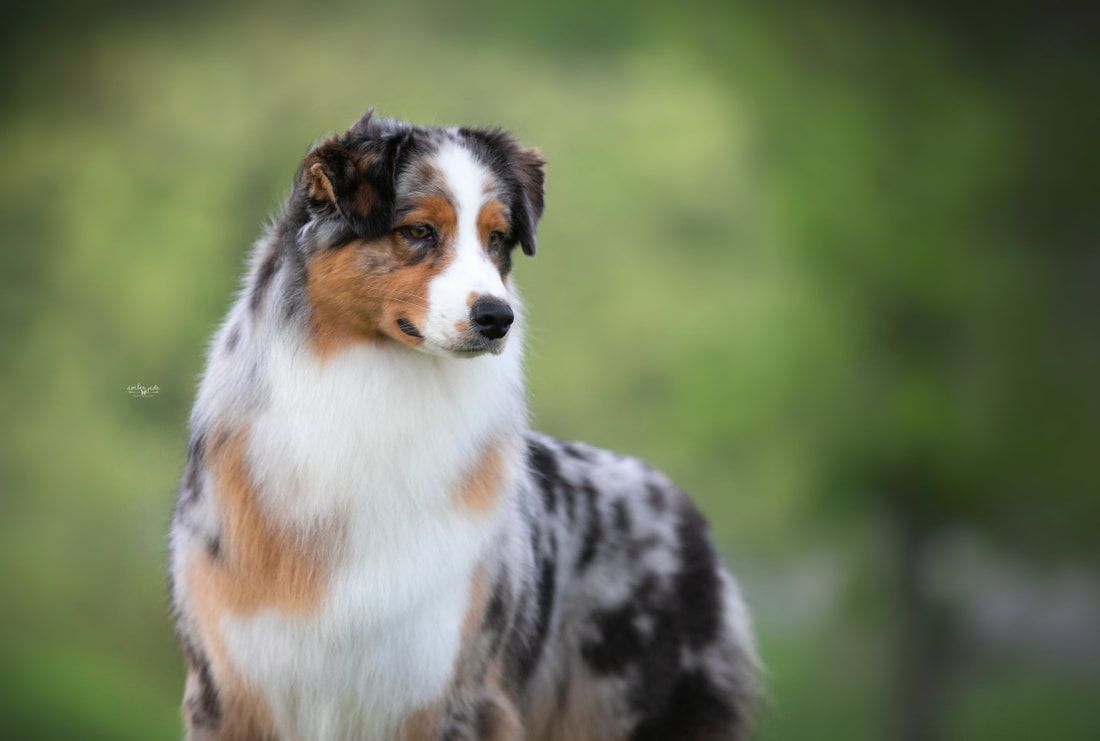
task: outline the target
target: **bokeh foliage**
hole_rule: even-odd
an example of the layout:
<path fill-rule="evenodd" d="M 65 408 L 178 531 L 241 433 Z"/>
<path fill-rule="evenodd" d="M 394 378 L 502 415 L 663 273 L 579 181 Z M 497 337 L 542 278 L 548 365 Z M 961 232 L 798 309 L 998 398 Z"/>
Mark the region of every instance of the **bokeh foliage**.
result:
<path fill-rule="evenodd" d="M 646 456 L 675 477 L 704 507 L 756 610 L 773 700 L 763 723 L 764 738 L 880 738 L 894 733 L 894 647 L 905 633 L 905 600 L 892 559 L 906 557 L 898 543 L 964 527 L 1030 563 L 1070 559 L 1095 575 L 1100 473 L 1093 454 L 1100 437 L 1097 226 L 1096 65 L 1075 15 L 1004 7 L 992 15 L 940 5 L 785 8 L 568 2 L 551 4 L 406 2 L 397 7 L 176 6 L 117 3 L 8 8 L 4 12 L 0 292 L 0 711 L 10 738 L 172 738 L 182 678 L 164 605 L 164 532 L 184 449 L 184 426 L 205 343 L 234 292 L 246 252 L 312 140 L 352 122 L 366 107 L 421 122 L 502 124 L 541 148 L 549 161 L 548 204 L 536 260 L 516 260 L 531 325 L 528 368 L 535 419 L 547 431 Z M 1014 659 L 952 679 L 941 729 L 948 738 L 1096 738 L 1097 676 L 1073 668 Z M 161 387 L 156 399 L 130 399 L 124 389 L 135 382 Z"/>

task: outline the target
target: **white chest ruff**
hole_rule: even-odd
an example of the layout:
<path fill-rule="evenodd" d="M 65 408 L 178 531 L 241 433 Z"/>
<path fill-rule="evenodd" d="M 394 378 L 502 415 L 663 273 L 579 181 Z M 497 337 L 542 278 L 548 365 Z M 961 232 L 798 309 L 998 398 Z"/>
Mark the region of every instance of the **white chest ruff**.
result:
<path fill-rule="evenodd" d="M 246 618 L 225 618 L 222 623 L 223 637 L 231 658 L 269 707 L 276 726 L 287 738 L 316 739 L 386 738 L 394 733 L 405 716 L 440 696 L 451 677 L 459 647 L 462 623 L 467 607 L 469 581 L 485 538 L 481 528 L 468 528 L 466 533 L 451 533 L 439 539 L 450 545 L 431 549 L 421 547 L 416 558 L 395 558 L 386 563 L 387 577 L 379 580 L 378 563 L 358 560 L 344 565 L 333 578 L 318 613 L 302 619 L 268 611 Z M 399 581 L 419 585 L 416 589 L 407 588 L 390 599 L 388 586 Z"/>
<path fill-rule="evenodd" d="M 341 537 L 320 603 L 304 617 L 264 609 L 250 616 L 225 616 L 220 627 L 228 656 L 249 685 L 264 700 L 281 735 L 299 739 L 387 738 L 395 733 L 404 717 L 440 697 L 453 673 L 469 598 L 470 581 L 508 504 L 507 494 L 523 461 L 517 441 L 524 419 L 517 358 L 507 356 L 451 361 L 400 351 L 355 349 L 321 364 L 309 355 L 275 347 L 268 359 L 271 398 L 250 426 L 248 461 L 263 509 L 288 527 L 305 529 L 334 517 L 340 524 Z M 463 509 L 453 494 L 487 444 L 504 441 L 504 491 L 496 508 L 479 512 Z"/>

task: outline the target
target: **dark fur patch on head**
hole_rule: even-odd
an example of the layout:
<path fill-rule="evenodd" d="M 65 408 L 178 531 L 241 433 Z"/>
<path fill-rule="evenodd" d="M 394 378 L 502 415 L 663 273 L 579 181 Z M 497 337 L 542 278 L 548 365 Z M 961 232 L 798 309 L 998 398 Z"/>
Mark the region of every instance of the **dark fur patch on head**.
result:
<path fill-rule="evenodd" d="M 416 147 L 414 127 L 384 119 L 376 119 L 369 110 L 347 133 L 328 140 L 310 152 L 302 163 L 296 192 L 314 215 L 340 219 L 353 237 L 365 240 L 377 239 L 390 231 L 394 221 L 396 178 L 402 163 Z"/>
<path fill-rule="evenodd" d="M 257 311 L 262 302 L 267 289 L 279 266 L 282 256 L 282 250 L 276 245 L 271 248 L 261 263 L 250 292 L 250 307 L 253 312 Z"/>
<path fill-rule="evenodd" d="M 537 150 L 522 147 L 510 134 L 499 129 L 461 128 L 459 133 L 481 161 L 488 166 L 501 182 L 504 199 L 511 215 L 511 232 L 508 236 L 508 247 L 519 244 L 526 255 L 534 255 L 536 250 L 536 227 L 544 208 L 545 162 Z"/>

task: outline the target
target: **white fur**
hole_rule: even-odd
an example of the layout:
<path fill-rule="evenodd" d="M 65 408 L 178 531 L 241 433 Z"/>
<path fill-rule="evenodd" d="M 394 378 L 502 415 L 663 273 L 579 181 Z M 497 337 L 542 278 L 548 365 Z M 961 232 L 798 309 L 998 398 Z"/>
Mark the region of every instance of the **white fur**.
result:
<path fill-rule="evenodd" d="M 455 505 L 453 495 L 488 443 L 504 444 L 509 492 L 523 465 L 521 434 L 526 425 L 521 374 L 521 331 L 515 327 L 502 354 L 465 359 L 443 358 L 397 347 L 357 346 L 322 362 L 293 334 L 270 333 L 255 378 L 264 399 L 256 413 L 227 409 L 242 386 L 214 360 L 202 387 L 200 407 L 214 418 L 247 417 L 249 431 L 248 462 L 266 514 L 297 530 L 338 518 L 345 537 L 318 611 L 305 618 L 268 610 L 246 617 L 224 617 L 221 632 L 232 662 L 264 700 L 283 739 L 389 738 L 403 717 L 442 694 L 455 664 L 471 575 L 512 501 L 506 496 L 495 511 L 478 515 Z M 176 564 L 178 575 L 186 566 L 185 559 Z"/>
<path fill-rule="evenodd" d="M 508 301 L 509 294 L 498 269 L 489 259 L 481 242 L 477 226 L 478 215 L 488 197 L 486 186 L 492 182 L 489 173 L 473 157 L 467 149 L 455 143 L 448 143 L 436 154 L 434 162 L 442 173 L 455 203 L 457 222 L 453 261 L 429 284 L 428 295 L 429 308 L 423 332 L 428 343 L 445 347 L 454 346 L 460 342 L 455 325 L 468 319 L 470 293 L 480 297 L 492 297 Z"/>

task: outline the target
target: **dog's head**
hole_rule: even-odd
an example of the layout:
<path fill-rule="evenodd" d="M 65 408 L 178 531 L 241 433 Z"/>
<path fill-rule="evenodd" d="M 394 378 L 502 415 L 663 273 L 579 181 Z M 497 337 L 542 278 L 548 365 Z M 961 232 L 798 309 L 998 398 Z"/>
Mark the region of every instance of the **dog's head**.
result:
<path fill-rule="evenodd" d="M 321 143 L 304 158 L 293 197 L 307 216 L 299 238 L 305 249 L 306 288 L 315 343 L 324 352 L 351 341 L 390 340 L 427 352 L 459 357 L 501 352 L 514 319 L 515 303 L 508 277 L 516 245 L 527 255 L 535 254 L 535 229 L 543 208 L 544 161 L 536 150 L 522 147 L 510 135 L 499 130 L 425 128 L 373 117 L 369 112 L 346 133 Z"/>

